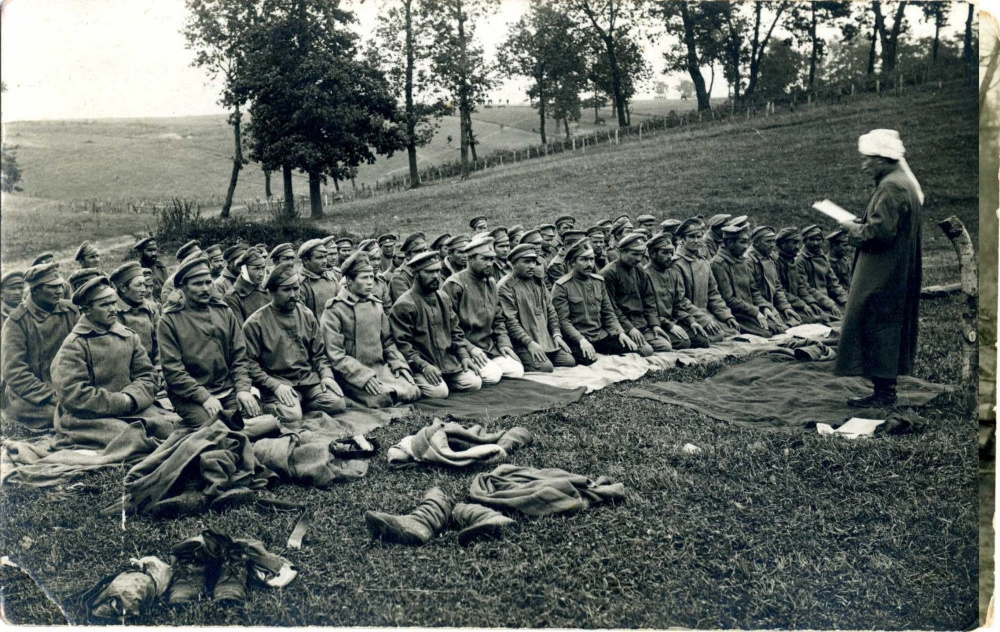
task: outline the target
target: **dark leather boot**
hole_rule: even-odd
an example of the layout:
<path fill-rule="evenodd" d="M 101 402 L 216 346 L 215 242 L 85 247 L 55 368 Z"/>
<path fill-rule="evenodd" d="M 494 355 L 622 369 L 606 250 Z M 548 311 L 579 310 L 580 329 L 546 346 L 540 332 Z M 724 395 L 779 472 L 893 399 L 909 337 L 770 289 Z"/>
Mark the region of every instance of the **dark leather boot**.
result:
<path fill-rule="evenodd" d="M 424 545 L 447 525 L 451 517 L 453 503 L 440 488 L 434 487 L 426 493 L 422 502 L 408 515 L 395 515 L 371 511 L 367 511 L 365 515 L 366 524 L 372 539 L 408 545 Z"/>
<path fill-rule="evenodd" d="M 476 504 L 459 503 L 455 505 L 452 514 L 452 520 L 455 524 L 461 530 L 459 534 L 459 544 L 465 547 L 478 539 L 500 539 L 505 529 L 517 523 L 512 519 L 482 505 Z"/>
<path fill-rule="evenodd" d="M 241 602 L 246 600 L 248 573 L 248 559 L 245 545 L 236 543 L 229 546 L 223 557 L 219 576 L 213 591 L 213 599 L 217 602 Z"/>

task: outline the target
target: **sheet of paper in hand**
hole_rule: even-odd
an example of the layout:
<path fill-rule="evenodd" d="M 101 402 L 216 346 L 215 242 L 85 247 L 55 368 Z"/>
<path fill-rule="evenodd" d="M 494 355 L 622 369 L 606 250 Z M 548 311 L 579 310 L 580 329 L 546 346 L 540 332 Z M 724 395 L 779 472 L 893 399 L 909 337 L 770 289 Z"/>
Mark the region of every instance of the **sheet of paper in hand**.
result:
<path fill-rule="evenodd" d="M 829 200 L 823 200 L 817 202 L 812 205 L 813 208 L 830 217 L 836 221 L 842 223 L 856 220 L 858 218 L 855 215 L 847 211 L 835 203 Z"/>

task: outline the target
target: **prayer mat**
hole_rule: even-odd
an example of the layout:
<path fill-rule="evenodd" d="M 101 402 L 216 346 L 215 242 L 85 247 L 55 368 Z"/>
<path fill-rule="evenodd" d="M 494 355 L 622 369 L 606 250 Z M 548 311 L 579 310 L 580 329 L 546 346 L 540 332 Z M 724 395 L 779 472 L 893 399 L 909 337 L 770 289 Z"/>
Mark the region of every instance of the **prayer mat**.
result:
<path fill-rule="evenodd" d="M 728 367 L 714 377 L 695 383 L 662 382 L 629 391 L 628 395 L 693 409 L 715 419 L 752 426 L 781 428 L 804 427 L 820 423 L 837 426 L 852 417 L 880 417 L 881 411 L 849 408 L 846 404 L 847 399 L 870 394 L 872 386 L 867 379 L 838 377 L 833 374 L 834 363 L 827 361 L 803 363 L 790 361 L 786 358 L 767 356 L 753 359 L 740 365 Z M 912 377 L 900 377 L 898 385 L 898 407 L 922 407 L 939 395 L 954 390 L 951 386 L 936 384 Z"/>
<path fill-rule="evenodd" d="M 514 415 L 523 415 L 545 410 L 556 409 L 580 401 L 588 391 L 578 383 L 564 386 L 548 385 L 524 379 L 503 379 L 498 384 L 486 387 L 474 392 L 453 392 L 445 399 L 422 399 L 411 406 L 418 412 L 427 413 L 443 418 L 447 417 L 456 420 L 473 420 L 494 419 Z"/>

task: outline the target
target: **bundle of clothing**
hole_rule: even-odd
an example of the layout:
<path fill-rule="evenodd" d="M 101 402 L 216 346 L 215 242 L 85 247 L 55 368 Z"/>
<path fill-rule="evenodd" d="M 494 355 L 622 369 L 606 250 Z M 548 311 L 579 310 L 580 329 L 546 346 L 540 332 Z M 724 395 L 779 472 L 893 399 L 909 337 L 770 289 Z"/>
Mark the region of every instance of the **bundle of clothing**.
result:
<path fill-rule="evenodd" d="M 436 417 L 432 424 L 405 438 L 387 451 L 387 458 L 391 468 L 412 467 L 420 463 L 431 463 L 455 467 L 465 467 L 479 463 L 491 463 L 502 460 L 515 450 L 532 443 L 533 437 L 526 428 L 515 427 L 505 431 L 487 432 L 479 425 L 468 427 L 453 422 L 445 423 Z"/>
<path fill-rule="evenodd" d="M 249 539 L 235 539 L 223 533 L 208 529 L 173 546 L 171 566 L 154 556 L 130 560 L 138 570 L 130 570 L 103 579 L 83 595 L 88 615 L 95 620 L 120 621 L 149 613 L 161 600 L 170 605 L 182 604 L 210 597 L 220 603 L 236 603 L 245 601 L 249 585 L 277 588 L 287 586 L 297 575 L 297 571 L 290 561 L 267 550 L 261 541 Z"/>

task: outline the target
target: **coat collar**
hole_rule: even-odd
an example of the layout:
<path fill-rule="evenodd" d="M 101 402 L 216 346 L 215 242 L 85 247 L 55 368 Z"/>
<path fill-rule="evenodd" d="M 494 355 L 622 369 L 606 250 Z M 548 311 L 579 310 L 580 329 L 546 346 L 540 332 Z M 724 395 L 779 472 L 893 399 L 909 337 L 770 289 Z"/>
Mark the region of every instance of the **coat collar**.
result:
<path fill-rule="evenodd" d="M 363 299 L 356 294 L 350 291 L 347 287 L 342 287 L 334 300 L 337 302 L 343 302 L 348 305 L 353 306 L 365 302 L 382 303 L 381 299 L 374 294 L 374 292 L 367 297 Z"/>
<path fill-rule="evenodd" d="M 260 291 L 260 289 L 244 279 L 241 275 L 237 280 L 233 287 L 233 292 L 242 298 L 245 298 L 256 291 Z"/>
<path fill-rule="evenodd" d="M 740 262 L 740 260 L 732 256 L 729 252 L 724 249 L 720 248 L 717 253 L 716 256 L 727 262 L 731 264 L 735 264 Z"/>
<path fill-rule="evenodd" d="M 55 306 L 50 312 L 43 309 L 37 304 L 29 294 L 25 299 L 22 304 L 28 314 L 32 316 L 35 320 L 40 322 L 45 320 L 50 316 L 54 314 L 60 314 L 72 311 L 71 303 L 65 300 L 59 300 Z"/>
<path fill-rule="evenodd" d="M 116 321 L 110 328 L 106 329 L 99 328 L 91 321 L 87 315 L 82 315 L 77 322 L 72 331 L 75 334 L 82 337 L 92 337 L 104 335 L 109 333 L 114 334 L 122 338 L 127 338 L 129 334 L 129 330 Z"/>
<path fill-rule="evenodd" d="M 304 267 L 300 270 L 303 276 L 311 280 L 316 280 L 325 279 L 326 277 L 322 275 L 317 274 Z"/>

